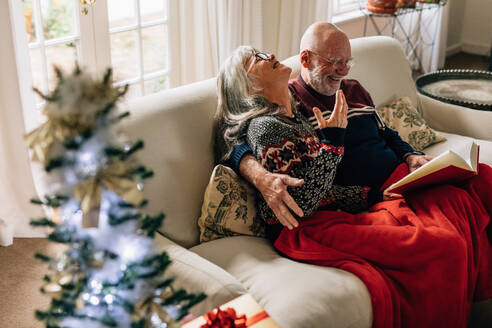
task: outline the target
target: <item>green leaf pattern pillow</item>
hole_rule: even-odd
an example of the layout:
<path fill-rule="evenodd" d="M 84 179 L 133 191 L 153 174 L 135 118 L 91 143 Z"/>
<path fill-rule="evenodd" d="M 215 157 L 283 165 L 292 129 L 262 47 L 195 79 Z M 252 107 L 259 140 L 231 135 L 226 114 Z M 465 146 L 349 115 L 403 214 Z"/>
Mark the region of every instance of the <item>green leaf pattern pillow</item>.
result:
<path fill-rule="evenodd" d="M 201 215 L 198 220 L 198 224 L 200 229 L 200 241 L 203 242 L 228 236 L 245 235 L 265 237 L 265 229 L 264 222 L 256 218 L 255 196 L 255 192 L 245 181 L 241 180 L 231 168 L 221 165 L 217 165 L 213 171 L 208 185 L 205 192 Z"/>
<path fill-rule="evenodd" d="M 430 128 L 412 103 L 409 97 L 403 97 L 394 101 L 388 105 L 377 108 L 377 111 L 387 126 L 398 132 L 401 138 L 412 146 L 415 150 L 420 151 L 433 144 L 444 141 L 447 139 L 431 128 Z"/>

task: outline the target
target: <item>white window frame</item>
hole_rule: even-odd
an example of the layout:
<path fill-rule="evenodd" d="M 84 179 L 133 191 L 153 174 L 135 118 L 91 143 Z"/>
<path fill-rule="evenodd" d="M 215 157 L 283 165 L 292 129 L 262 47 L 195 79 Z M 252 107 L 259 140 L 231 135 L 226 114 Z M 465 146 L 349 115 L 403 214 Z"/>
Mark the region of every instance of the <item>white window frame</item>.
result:
<path fill-rule="evenodd" d="M 349 12 L 356 11 L 360 9 L 361 4 L 361 0 L 334 0 L 333 3 L 333 16 L 345 14 Z"/>
<path fill-rule="evenodd" d="M 168 50 L 166 68 L 161 70 L 148 73 L 144 73 L 143 58 L 143 46 L 142 29 L 144 28 L 162 25 L 167 25 L 167 30 L 169 34 L 169 1 L 167 0 L 159 0 L 161 1 L 165 1 L 167 16 L 164 18 L 142 23 L 140 12 L 140 0 L 134 0 L 136 18 L 136 22 L 131 25 L 120 27 L 111 28 L 108 33 L 107 40 L 104 44 L 108 45 L 107 53 L 109 54 L 110 41 L 109 39 L 111 34 L 132 31 L 137 31 L 137 49 L 138 71 L 137 77 L 117 82 L 114 86 L 121 86 L 127 84 L 130 86 L 138 83 L 140 87 L 140 94 L 145 96 L 145 81 L 161 77 L 167 77 L 169 82 L 170 65 L 169 60 L 170 54 Z M 106 5 L 106 1 L 102 2 Z M 107 14 L 107 7 L 105 11 Z M 103 30 L 109 30 L 107 28 Z M 168 42 L 169 40 L 169 35 L 168 36 Z"/>
<path fill-rule="evenodd" d="M 29 49 L 41 49 L 41 86 L 37 86 L 44 93 L 48 93 L 48 73 L 51 68 L 47 67 L 46 47 L 51 45 L 64 44 L 68 42 L 80 42 L 77 53 L 78 62 L 85 70 L 91 73 L 99 73 L 111 66 L 110 34 L 126 31 L 137 31 L 137 43 L 136 41 L 138 68 L 137 77 L 115 83 L 115 87 L 126 84 L 139 85 L 141 96 L 145 94 L 145 81 L 161 77 L 167 77 L 169 86 L 170 57 L 168 44 L 167 62 L 164 69 L 147 73 L 144 73 L 143 60 L 142 28 L 161 25 L 167 25 L 167 33 L 169 33 L 168 17 L 147 22 L 141 22 L 140 0 L 133 0 L 135 8 L 136 23 L 128 26 L 109 29 L 108 9 L 106 0 L 96 1 L 93 7 L 89 7 L 86 16 L 81 13 L 80 0 L 74 0 L 75 19 L 74 24 L 74 36 L 64 37 L 53 40 L 45 40 L 44 36 L 40 4 L 40 0 L 33 0 L 33 16 L 35 21 L 36 37 L 36 42 L 29 44 L 26 35 L 21 0 L 10 0 L 9 5 L 13 28 L 13 36 L 16 48 L 18 72 L 21 82 L 21 94 L 24 109 L 42 107 L 43 103 L 36 104 L 35 98 L 32 91 L 33 79 Z M 167 7 L 167 16 L 169 16 L 169 0 L 161 0 Z"/>

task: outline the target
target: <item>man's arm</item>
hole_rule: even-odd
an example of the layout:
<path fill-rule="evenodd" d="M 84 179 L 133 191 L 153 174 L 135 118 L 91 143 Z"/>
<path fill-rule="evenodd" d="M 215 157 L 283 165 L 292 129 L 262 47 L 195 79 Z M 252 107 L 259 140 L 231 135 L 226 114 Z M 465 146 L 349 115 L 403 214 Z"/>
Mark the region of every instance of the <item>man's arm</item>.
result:
<path fill-rule="evenodd" d="M 388 145 L 395 153 L 400 160 L 405 160 L 404 155 L 410 154 L 414 152 L 414 150 L 409 144 L 402 140 L 398 133 L 390 128 L 385 126 L 384 130 L 380 130 L 380 134 L 385 140 Z"/>
<path fill-rule="evenodd" d="M 289 229 L 298 226 L 298 222 L 294 217 L 289 210 L 290 209 L 300 217 L 304 216 L 302 209 L 297 204 L 287 191 L 287 186 L 296 187 L 302 185 L 304 180 L 291 177 L 284 174 L 276 174 L 268 171 L 250 154 L 245 154 L 240 161 L 238 167 L 239 174 L 245 179 L 257 188 L 262 195 L 268 205 L 272 210 L 279 221 Z"/>
<path fill-rule="evenodd" d="M 397 155 L 401 160 L 406 162 L 408 166 L 410 171 L 412 171 L 418 168 L 432 159 L 432 156 L 426 155 L 423 152 L 415 151 L 409 144 L 402 140 L 398 133 L 390 128 L 386 127 L 384 131 L 381 132 L 383 137 L 386 141 L 388 145 Z"/>

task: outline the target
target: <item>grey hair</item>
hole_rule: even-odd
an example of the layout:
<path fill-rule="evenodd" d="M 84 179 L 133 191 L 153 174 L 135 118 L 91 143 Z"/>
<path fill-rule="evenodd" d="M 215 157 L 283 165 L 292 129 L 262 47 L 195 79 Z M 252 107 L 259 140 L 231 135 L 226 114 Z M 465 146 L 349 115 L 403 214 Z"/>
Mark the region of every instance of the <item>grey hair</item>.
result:
<path fill-rule="evenodd" d="M 217 80 L 217 84 L 218 104 L 214 119 L 214 138 L 215 144 L 214 149 L 216 164 L 229 158 L 234 145 L 238 144 L 244 139 L 249 121 L 254 118 L 263 115 L 277 115 L 282 113 L 286 110 L 279 105 L 269 102 L 260 94 L 252 93 L 252 77 L 248 75 L 245 67 L 249 59 L 253 56 L 256 51 L 252 46 L 239 46 L 226 60 L 221 67 Z"/>

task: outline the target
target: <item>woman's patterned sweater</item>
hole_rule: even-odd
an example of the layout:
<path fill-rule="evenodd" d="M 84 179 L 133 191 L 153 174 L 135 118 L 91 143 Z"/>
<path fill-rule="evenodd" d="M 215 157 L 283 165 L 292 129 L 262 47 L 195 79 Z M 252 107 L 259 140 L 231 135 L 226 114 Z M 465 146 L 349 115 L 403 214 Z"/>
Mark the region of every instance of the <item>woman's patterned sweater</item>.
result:
<path fill-rule="evenodd" d="M 258 161 L 270 172 L 286 174 L 297 178 L 304 179 L 304 184 L 298 187 L 289 187 L 288 192 L 304 212 L 305 217 L 310 217 L 317 209 L 330 210 L 340 209 L 350 212 L 360 212 L 381 199 L 381 192 L 368 187 L 354 186 L 339 186 L 333 184 L 337 166 L 342 158 L 344 150 L 343 144 L 345 129 L 341 128 L 326 128 L 315 132 L 312 126 L 302 115 L 295 113 L 293 119 L 286 116 L 263 116 L 252 119 L 247 130 L 246 140 Z M 280 232 L 281 225 L 258 191 L 257 198 L 258 215 L 269 225 L 276 225 L 276 234 Z"/>

